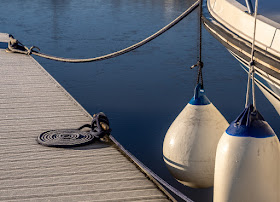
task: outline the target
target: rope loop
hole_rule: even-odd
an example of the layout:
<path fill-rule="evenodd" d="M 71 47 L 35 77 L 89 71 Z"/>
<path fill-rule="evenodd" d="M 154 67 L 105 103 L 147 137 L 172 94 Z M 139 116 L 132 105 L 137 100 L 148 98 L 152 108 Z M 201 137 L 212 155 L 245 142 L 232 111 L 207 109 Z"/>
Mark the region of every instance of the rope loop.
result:
<path fill-rule="evenodd" d="M 202 69 L 204 65 L 205 64 L 201 61 L 198 61 L 197 64 L 198 67 Z"/>
<path fill-rule="evenodd" d="M 41 51 L 40 50 L 38 47 L 34 46 L 32 46 L 32 47 L 28 49 L 26 46 L 25 48 L 27 51 L 27 55 L 31 55 L 33 53 L 33 49 L 37 49 L 38 51 L 37 52 Z"/>
<path fill-rule="evenodd" d="M 195 67 L 203 68 L 204 64 L 202 61 L 198 61 L 198 62 L 190 67 L 190 69 L 193 69 Z"/>
<path fill-rule="evenodd" d="M 204 89 L 203 80 L 202 71 L 202 67 L 203 69 L 204 63 L 202 61 L 198 61 L 196 64 L 191 66 L 190 69 L 193 69 L 194 67 L 198 67 L 198 69 L 197 80 L 196 85 L 200 83 L 201 84 L 201 88 Z"/>
<path fill-rule="evenodd" d="M 251 60 L 249 64 L 250 67 L 255 66 L 255 61 L 253 60 Z"/>

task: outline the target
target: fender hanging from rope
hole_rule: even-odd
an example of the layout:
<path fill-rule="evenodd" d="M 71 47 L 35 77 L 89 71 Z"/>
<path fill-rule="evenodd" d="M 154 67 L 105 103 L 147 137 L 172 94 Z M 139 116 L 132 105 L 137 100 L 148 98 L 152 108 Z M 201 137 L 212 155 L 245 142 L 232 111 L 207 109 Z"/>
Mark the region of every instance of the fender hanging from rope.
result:
<path fill-rule="evenodd" d="M 256 107 L 255 95 L 254 62 L 254 53 L 258 0 L 255 3 L 254 24 L 254 28 L 251 55 L 251 61 L 249 65 L 246 98 L 245 109 L 230 125 L 224 133 L 219 141 L 216 154 L 214 179 L 214 202 L 227 201 L 279 201 L 280 196 L 279 191 L 280 177 L 279 173 L 280 163 L 280 145 L 277 137 L 273 130 L 258 111 Z M 250 90 L 252 95 L 253 104 L 249 105 Z"/>
<path fill-rule="evenodd" d="M 230 125 L 223 134 L 219 141 L 216 153 L 214 181 L 214 202 L 227 201 L 279 201 L 279 189 L 280 177 L 279 173 L 280 165 L 280 145 L 277 137 L 273 130 L 258 111 L 253 105 L 248 105 L 244 110 Z"/>
<path fill-rule="evenodd" d="M 165 136 L 163 146 L 163 158 L 170 173 L 181 183 L 193 188 L 207 188 L 213 186 L 214 182 L 214 171 L 216 148 L 219 140 L 223 132 L 229 125 L 225 118 L 209 100 L 205 94 L 204 88 L 203 90 L 200 83 L 195 87 L 194 96 L 176 118 L 169 128 Z"/>
<path fill-rule="evenodd" d="M 184 12 L 174 20 L 170 23 L 161 29 L 157 32 L 143 40 L 133 45 L 121 50 L 105 55 L 93 58 L 83 59 L 63 58 L 49 55 L 39 52 L 41 50 L 33 45 L 30 49 L 20 43 L 19 41 L 15 39 L 10 37 L 10 41 L 8 45 L 7 52 L 20 53 L 29 55 L 32 54 L 45 58 L 49 59 L 63 62 L 76 63 L 92 62 L 97 61 L 104 60 L 116 57 L 134 50 L 140 47 L 156 38 L 174 26 L 182 20 L 198 7 L 199 3 L 200 0 L 198 0 Z M 15 42 L 18 44 L 13 46 L 13 42 Z M 39 51 L 34 50 L 36 47 Z M 21 46 L 17 45 L 21 44 Z"/>
<path fill-rule="evenodd" d="M 214 182 L 214 171 L 216 148 L 219 140 L 224 131 L 229 125 L 227 121 L 214 105 L 209 100 L 206 96 L 203 86 L 202 67 L 203 69 L 202 54 L 202 28 L 201 24 L 202 8 L 202 0 L 200 1 L 199 18 L 200 16 L 199 26 L 199 42 L 198 47 L 199 51 L 198 62 L 190 68 L 198 67 L 197 84 L 195 90 L 194 96 L 177 117 L 168 130 L 165 137 L 163 145 L 163 157 L 167 167 L 171 174 L 181 183 L 193 188 L 207 188 L 213 186 Z"/>

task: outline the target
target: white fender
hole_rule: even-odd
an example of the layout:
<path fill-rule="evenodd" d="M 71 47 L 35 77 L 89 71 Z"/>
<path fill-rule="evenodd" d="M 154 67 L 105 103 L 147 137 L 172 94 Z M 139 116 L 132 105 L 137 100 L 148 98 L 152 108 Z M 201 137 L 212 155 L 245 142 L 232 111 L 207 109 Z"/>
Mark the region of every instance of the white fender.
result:
<path fill-rule="evenodd" d="M 194 97 L 178 116 L 172 124 L 166 134 L 163 145 L 163 157 L 167 167 L 171 174 L 180 182 L 185 185 L 195 188 L 204 188 L 213 186 L 214 180 L 214 171 L 216 148 L 219 140 L 222 134 L 229 124 L 216 108 L 208 99 L 204 94 L 204 90 L 200 89 L 200 85 L 196 88 Z"/>
<path fill-rule="evenodd" d="M 222 136 L 217 147 L 214 182 L 214 202 L 237 202 L 262 202 L 266 201 L 273 202 L 279 202 L 280 181 L 279 168 L 280 148 L 278 139 L 274 132 L 268 124 L 257 111 L 252 114 L 252 105 L 251 108 L 246 108 L 242 114 L 233 122 Z"/>

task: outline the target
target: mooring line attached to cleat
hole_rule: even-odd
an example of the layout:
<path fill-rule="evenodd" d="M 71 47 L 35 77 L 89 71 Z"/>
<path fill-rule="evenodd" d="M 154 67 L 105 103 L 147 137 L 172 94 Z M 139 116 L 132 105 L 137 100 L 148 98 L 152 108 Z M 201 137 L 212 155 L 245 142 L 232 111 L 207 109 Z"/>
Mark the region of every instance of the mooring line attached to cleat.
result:
<path fill-rule="evenodd" d="M 23 45 L 17 40 L 12 37 L 10 42 L 8 43 L 8 47 L 7 51 L 9 52 L 20 53 L 29 55 L 32 54 L 45 58 L 57 61 L 73 63 L 81 63 L 99 61 L 108 59 L 116 57 L 129 52 L 138 48 L 151 41 L 159 36 L 174 26 L 183 19 L 187 16 L 198 7 L 199 3 L 200 0 L 198 0 L 184 12 L 174 20 L 170 23 L 161 29 L 157 32 L 143 40 L 133 45 L 118 51 L 105 55 L 93 58 L 81 59 L 67 58 L 57 57 L 42 53 L 33 49 L 38 47 L 32 47 L 29 49 L 25 46 Z M 18 47 L 18 43 L 23 47 L 19 48 L 16 48 L 17 45 Z"/>

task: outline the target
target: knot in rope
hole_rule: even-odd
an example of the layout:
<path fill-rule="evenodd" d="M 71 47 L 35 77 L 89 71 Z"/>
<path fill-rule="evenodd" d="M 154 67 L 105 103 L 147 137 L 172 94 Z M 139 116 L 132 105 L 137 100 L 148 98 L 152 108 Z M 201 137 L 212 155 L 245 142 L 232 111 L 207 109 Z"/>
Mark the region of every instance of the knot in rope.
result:
<path fill-rule="evenodd" d="M 198 69 L 197 80 L 196 85 L 200 83 L 201 85 L 202 90 L 204 87 L 203 82 L 202 69 L 204 65 L 205 64 L 201 61 L 198 61 L 196 64 L 191 66 L 190 68 L 193 69 L 194 67 L 198 67 Z"/>
<path fill-rule="evenodd" d="M 102 112 L 93 115 L 92 123 L 90 124 L 86 124 L 78 128 L 78 130 L 80 130 L 87 127 L 91 129 L 90 132 L 90 134 L 96 138 L 100 139 L 101 138 L 105 136 L 106 134 L 109 135 L 111 131 L 111 129 L 109 125 L 109 121 L 106 115 Z"/>
<path fill-rule="evenodd" d="M 249 63 L 249 65 L 250 67 L 255 66 L 255 61 L 252 59 Z"/>
<path fill-rule="evenodd" d="M 40 50 L 38 47 L 34 46 L 32 46 L 32 47 L 28 49 L 26 46 L 25 48 L 27 51 L 27 55 L 31 55 L 33 51 L 33 49 L 37 49 L 39 52 Z"/>
<path fill-rule="evenodd" d="M 199 68 L 203 68 L 204 64 L 202 61 L 198 61 L 197 64 L 197 65 Z"/>
<path fill-rule="evenodd" d="M 198 69 L 197 80 L 196 85 L 201 84 L 201 89 L 204 89 L 203 80 L 202 71 L 202 67 L 203 69 L 204 63 L 202 61 L 202 6 L 203 0 L 200 0 L 199 7 L 199 30 L 198 47 L 199 52 L 198 55 L 198 60 L 196 64 L 191 66 L 190 68 L 193 69 L 194 67 L 198 67 Z"/>
<path fill-rule="evenodd" d="M 248 107 L 249 105 L 249 98 L 250 90 L 252 94 L 253 105 L 254 111 L 256 110 L 256 106 L 255 89 L 255 69 L 254 54 L 256 35 L 257 17 L 258 5 L 258 0 L 256 0 L 255 3 L 254 23 L 253 33 L 253 37 L 251 51 L 251 59 L 248 65 L 249 65 L 248 78 L 247 85 L 246 100 L 245 107 Z M 251 91 L 250 86 L 250 80 L 251 82 L 252 91 Z"/>
<path fill-rule="evenodd" d="M 198 61 L 196 64 L 191 66 L 190 68 L 193 69 L 195 67 L 203 68 L 204 64 L 202 61 Z"/>
<path fill-rule="evenodd" d="M 33 46 L 30 48 L 29 48 L 25 46 L 19 41 L 12 36 L 14 35 L 9 35 L 10 40 L 8 44 L 8 48 L 6 50 L 9 52 L 19 53 L 23 54 L 30 55 L 34 52 L 35 52 L 37 53 L 38 52 L 33 50 L 36 49 L 39 51 L 41 50 L 38 47 L 34 46 Z"/>

